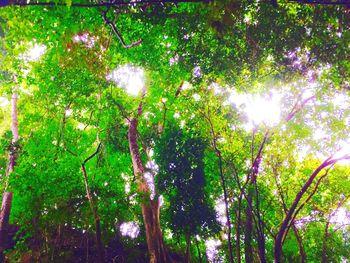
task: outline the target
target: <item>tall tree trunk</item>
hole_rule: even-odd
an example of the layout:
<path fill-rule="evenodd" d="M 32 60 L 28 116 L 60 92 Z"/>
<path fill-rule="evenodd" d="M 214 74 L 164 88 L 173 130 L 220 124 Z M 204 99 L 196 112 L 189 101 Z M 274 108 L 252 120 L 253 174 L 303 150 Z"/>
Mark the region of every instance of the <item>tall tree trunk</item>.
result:
<path fill-rule="evenodd" d="M 253 229 L 253 201 L 255 197 L 256 201 L 258 197 L 255 195 L 253 187 L 256 187 L 256 181 L 254 180 L 248 184 L 247 205 L 246 211 L 245 234 L 245 259 L 247 263 L 253 262 L 253 249 L 252 245 Z M 256 227 L 257 231 L 258 253 L 261 263 L 266 263 L 265 240 L 261 219 L 259 215 L 260 211 L 257 208 L 257 218 Z"/>
<path fill-rule="evenodd" d="M 242 193 L 241 193 L 238 200 L 238 208 L 236 211 L 236 247 L 236 251 L 237 263 L 241 263 L 241 244 L 240 240 L 241 230 L 241 211 L 242 205 L 241 207 L 242 199 Z"/>
<path fill-rule="evenodd" d="M 252 242 L 253 222 L 253 215 L 251 207 L 252 207 L 252 195 L 253 190 L 250 188 L 248 189 L 247 202 L 248 204 L 246 210 L 245 233 L 244 231 L 245 252 L 245 259 L 246 263 L 252 263 L 253 261 L 253 255 Z M 250 185 L 247 186 L 250 187 Z"/>
<path fill-rule="evenodd" d="M 263 263 L 267 262 L 265 252 L 265 239 L 260 214 L 258 194 L 257 179 L 258 174 L 262 157 L 262 153 L 267 139 L 270 131 L 267 131 L 260 146 L 257 154 L 254 161 L 252 157 L 252 164 L 251 172 L 248 178 L 248 191 L 246 199 L 247 199 L 246 217 L 245 230 L 245 258 L 247 263 L 253 262 L 252 236 L 253 232 L 253 201 L 255 197 L 257 219 L 258 221 L 256 226 L 257 230 L 257 236 L 259 251 L 259 257 L 261 262 Z M 252 156 L 254 151 L 252 146 Z M 254 131 L 253 133 L 253 139 L 254 137 Z"/>
<path fill-rule="evenodd" d="M 233 256 L 232 245 L 232 237 L 231 239 L 232 231 L 231 222 L 229 212 L 228 195 L 227 193 L 226 182 L 223 170 L 223 161 L 221 153 L 222 152 L 218 149 L 216 139 L 217 141 L 217 137 L 215 133 L 214 126 L 210 117 L 210 111 L 208 108 L 208 115 L 204 115 L 204 116 L 208 121 L 209 122 L 212 136 L 212 144 L 219 161 L 219 173 L 224 196 L 225 213 L 226 219 L 227 230 L 228 242 L 229 253 L 230 263 L 234 262 Z"/>
<path fill-rule="evenodd" d="M 156 196 L 154 200 L 150 199 L 151 192 L 146 181 L 144 177 L 144 167 L 141 160 L 139 149 L 137 143 L 137 134 L 138 120 L 134 118 L 130 120 L 128 134 L 129 147 L 132 159 L 134 173 L 136 178 L 137 184 L 138 192 L 141 196 L 141 205 L 144 224 L 145 225 L 147 245 L 150 259 L 150 263 L 162 263 L 173 262 L 168 252 L 164 243 L 163 236 L 161 230 L 159 217 L 160 213 L 160 209 L 159 200 Z M 139 111 L 140 114 L 140 108 Z"/>
<path fill-rule="evenodd" d="M 191 239 L 189 234 L 186 238 L 186 263 L 190 263 L 190 251 Z"/>
<path fill-rule="evenodd" d="M 265 263 L 267 262 L 266 255 L 265 246 L 266 248 L 265 242 L 265 238 L 264 233 L 259 233 L 258 236 L 258 249 L 260 261 L 261 263 Z"/>
<path fill-rule="evenodd" d="M 0 260 L 4 261 L 4 250 L 7 249 L 8 241 L 8 230 L 9 220 L 12 204 L 12 192 L 7 192 L 6 190 L 10 175 L 13 171 L 15 167 L 16 163 L 18 147 L 17 143 L 19 138 L 18 127 L 17 104 L 17 95 L 14 90 L 12 97 L 12 123 L 11 127 L 12 131 L 12 137 L 13 135 L 12 141 L 9 152 L 9 161 L 7 170 L 6 174 L 7 178 L 7 182 L 5 187 L 5 191 L 3 197 L 1 210 L 0 217 Z M 17 78 L 14 77 L 15 83 Z"/>
<path fill-rule="evenodd" d="M 231 239 L 232 231 L 231 222 L 229 212 L 228 196 L 227 192 L 226 183 L 224 175 L 223 170 L 222 158 L 221 153 L 217 148 L 215 142 L 215 147 L 216 153 L 218 157 L 219 161 L 219 168 L 220 172 L 221 184 L 223 189 L 224 195 L 225 212 L 226 218 L 226 223 L 227 227 L 228 241 L 229 252 L 230 262 L 233 263 L 234 261 L 233 257 L 232 244 L 232 237 Z"/>
<path fill-rule="evenodd" d="M 264 224 L 261 218 L 260 211 L 259 195 L 258 188 L 256 182 L 255 183 L 255 195 L 256 203 L 257 221 L 257 225 L 256 227 L 257 231 L 257 235 L 259 254 L 260 262 L 263 263 L 267 263 L 266 254 L 265 248 L 266 248 L 265 242 L 264 225 Z"/>
<path fill-rule="evenodd" d="M 99 144 L 97 150 L 82 163 L 81 168 L 83 175 L 84 182 L 86 190 L 87 197 L 90 205 L 91 210 L 93 214 L 95 226 L 95 237 L 98 256 L 99 263 L 101 263 L 105 262 L 104 246 L 103 245 L 101 231 L 100 219 L 98 211 L 98 206 L 96 202 L 94 201 L 89 184 L 86 170 L 85 165 L 85 164 L 97 154 L 100 148 L 101 144 Z"/>

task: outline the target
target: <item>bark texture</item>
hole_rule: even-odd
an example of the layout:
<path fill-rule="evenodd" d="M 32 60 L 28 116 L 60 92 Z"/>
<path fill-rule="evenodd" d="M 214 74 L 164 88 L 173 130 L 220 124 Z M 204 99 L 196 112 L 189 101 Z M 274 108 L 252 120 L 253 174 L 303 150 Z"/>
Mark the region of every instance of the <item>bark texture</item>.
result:
<path fill-rule="evenodd" d="M 8 231 L 9 221 L 12 204 L 12 196 L 13 196 L 12 192 L 6 192 L 7 184 L 5 190 L 3 197 L 1 210 L 0 217 L 0 260 L 4 262 L 4 253 L 3 255 L 4 250 L 8 248 Z M 19 133 L 18 131 L 17 102 L 17 95 L 14 91 L 11 99 L 12 105 L 11 121 L 12 121 L 11 127 L 12 131 L 12 142 L 9 148 L 9 161 L 7 171 L 6 170 L 7 182 L 8 182 L 10 174 L 12 173 L 15 167 L 17 158 Z"/>
<path fill-rule="evenodd" d="M 137 132 L 138 122 L 136 118 L 130 119 L 128 134 L 129 147 L 132 159 L 134 174 L 137 182 L 137 186 L 138 192 L 141 196 L 142 200 L 141 202 L 142 214 L 146 232 L 146 237 L 149 255 L 150 259 L 150 263 L 164 263 L 173 262 L 168 252 L 164 243 L 163 236 L 161 230 L 159 217 L 160 215 L 160 207 L 158 198 L 156 197 L 152 201 L 150 197 L 151 192 L 147 183 L 144 177 L 144 166 L 143 166 L 137 142 Z"/>

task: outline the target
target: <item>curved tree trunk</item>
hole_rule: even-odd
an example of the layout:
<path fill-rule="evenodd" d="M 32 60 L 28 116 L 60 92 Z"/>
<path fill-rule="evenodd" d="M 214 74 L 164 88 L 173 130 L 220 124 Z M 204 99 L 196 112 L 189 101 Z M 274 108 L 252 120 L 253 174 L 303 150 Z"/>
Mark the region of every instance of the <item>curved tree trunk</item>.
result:
<path fill-rule="evenodd" d="M 173 262 L 168 252 L 164 243 L 163 236 L 161 230 L 159 217 L 160 213 L 160 208 L 159 201 L 157 197 L 153 200 L 150 199 L 151 192 L 146 181 L 144 177 L 144 167 L 141 160 L 140 154 L 137 143 L 137 130 L 138 122 L 136 118 L 133 118 L 129 124 L 128 137 L 130 153 L 132 158 L 133 168 L 137 183 L 138 192 L 141 196 L 141 205 L 144 224 L 145 225 L 147 245 L 150 259 L 150 263 L 162 263 Z"/>
<path fill-rule="evenodd" d="M 297 194 L 291 206 L 287 212 L 278 232 L 275 240 L 274 253 L 274 259 L 275 263 L 282 263 L 282 253 L 283 241 L 285 237 L 288 233 L 291 224 L 293 224 L 294 219 L 300 210 L 302 205 L 298 208 L 298 206 L 302 198 L 309 188 L 318 174 L 325 168 L 334 165 L 338 161 L 344 159 L 350 158 L 349 156 L 346 156 L 336 159 L 327 158 L 322 164 L 317 167 L 304 184 L 301 189 Z M 318 181 L 313 192 L 314 194 L 320 181 L 319 181 Z M 327 175 L 328 171 L 322 176 L 323 177 Z"/>
<path fill-rule="evenodd" d="M 4 260 L 4 253 L 3 255 L 4 250 L 8 248 L 8 229 L 10 213 L 12 205 L 12 192 L 6 192 L 7 184 L 5 190 L 3 197 L 1 210 L 0 217 L 0 261 L 3 262 Z M 12 173 L 16 164 L 17 154 L 18 148 L 17 144 L 19 137 L 18 129 L 17 106 L 17 96 L 16 92 L 13 92 L 12 99 L 12 128 L 11 126 L 12 132 L 12 137 L 13 135 L 12 141 L 9 152 L 9 162 L 6 174 L 7 178 L 7 183 L 10 175 Z"/>

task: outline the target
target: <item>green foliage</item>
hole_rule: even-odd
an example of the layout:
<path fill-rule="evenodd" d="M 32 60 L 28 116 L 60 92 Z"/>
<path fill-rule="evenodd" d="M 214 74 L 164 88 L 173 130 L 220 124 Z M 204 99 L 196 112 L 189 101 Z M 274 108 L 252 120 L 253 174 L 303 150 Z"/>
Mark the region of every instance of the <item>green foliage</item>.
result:
<path fill-rule="evenodd" d="M 157 182 L 156 184 L 160 194 L 164 196 L 166 208 L 165 212 L 169 216 L 168 226 L 177 235 L 184 234 L 187 236 L 193 236 L 197 235 L 204 236 L 212 232 L 214 233 L 218 231 L 214 209 L 208 198 L 208 194 L 204 192 L 207 184 L 207 180 L 204 171 L 204 161 L 203 161 L 205 149 L 208 145 L 198 135 L 191 133 L 190 135 L 183 130 L 170 126 L 164 133 L 159 141 L 157 141 L 155 150 L 156 154 L 155 160 L 159 166 L 159 173 L 156 178 Z"/>
<path fill-rule="evenodd" d="M 199 247 L 203 258 L 206 238 L 218 238 L 222 243 L 220 254 L 227 262 L 227 241 L 224 236 L 225 229 L 218 226 L 214 205 L 223 195 L 214 143 L 221 153 L 228 195 L 229 211 L 234 232 L 240 226 L 240 246 L 243 254 L 247 202 L 245 194 L 248 190 L 247 179 L 265 132 L 269 129 L 269 137 L 263 150 L 256 188 L 259 201 L 253 201 L 254 215 L 260 215 L 264 223 L 267 259 L 273 261 L 274 236 L 302 186 L 321 162 L 334 153 L 348 140 L 350 112 L 349 107 L 349 23 L 347 7 L 297 4 L 281 0 L 277 9 L 267 1 L 216 1 L 209 3 L 185 3 L 157 5 L 122 6 L 110 9 L 107 15 L 115 24 L 126 43 L 142 40 L 140 44 L 132 48 L 123 48 L 118 38 L 103 21 L 100 8 L 77 8 L 71 5 L 76 1 L 66 0 L 52 6 L 1 7 L 0 12 L 0 189 L 4 190 L 7 185 L 8 148 L 11 143 L 11 93 L 19 93 L 18 110 L 20 145 L 15 171 L 11 174 L 8 187 L 14 194 L 11 223 L 21 227 L 14 250 L 9 255 L 18 260 L 28 252 L 34 261 L 39 253 L 43 259 L 55 255 L 61 263 L 75 256 L 73 250 L 56 249 L 57 231 L 65 226 L 66 235 L 78 240 L 83 230 L 87 237 L 95 232 L 93 218 L 84 186 L 81 164 L 101 144 L 101 150 L 86 166 L 89 184 L 100 215 L 104 245 L 117 238 L 117 249 L 130 249 L 134 261 L 145 255 L 145 248 L 137 248 L 137 243 L 145 245 L 145 231 L 141 228 L 140 237 L 133 241 L 121 236 L 116 226 L 127 221 L 142 222 L 140 202 L 134 179 L 128 139 L 128 119 L 135 117 L 141 97 L 132 96 L 116 84 L 105 79 L 112 70 L 128 64 L 142 68 L 145 72 L 146 95 L 143 99 L 143 114 L 139 117 L 138 142 L 144 164 L 150 159 L 149 150 L 155 149 L 154 160 L 160 168 L 155 178 L 157 194 L 164 196 L 164 205 L 161 209 L 161 219 L 165 236 L 172 249 L 182 254 L 189 237 L 200 236 Z M 336 262 L 349 257 L 348 226 L 336 231 L 336 224 L 330 224 L 328 240 L 323 239 L 328 216 L 336 209 L 341 196 L 349 196 L 349 165 L 340 163 L 334 167 L 320 183 L 314 195 L 308 200 L 321 174 L 317 177 L 300 202 L 306 202 L 296 217 L 296 222 L 312 215 L 314 220 L 298 228 L 309 262 L 319 262 L 325 241 L 329 262 Z M 272 97 L 275 91 L 281 94 L 281 122 L 271 127 L 264 123 L 256 124 L 252 131 L 246 128 L 249 117 L 245 107 L 234 104 L 230 97 L 244 95 Z M 285 262 L 298 262 L 300 258 L 295 234 L 289 231 L 283 249 Z M 26 58 L 35 45 L 45 45 L 45 52 L 38 60 Z M 315 97 L 303 106 L 301 101 L 309 90 Z M 252 245 L 257 252 L 258 234 L 254 229 Z M 285 119 L 293 109 L 299 109 L 290 121 Z M 199 259 L 199 252 L 192 245 L 190 253 Z"/>

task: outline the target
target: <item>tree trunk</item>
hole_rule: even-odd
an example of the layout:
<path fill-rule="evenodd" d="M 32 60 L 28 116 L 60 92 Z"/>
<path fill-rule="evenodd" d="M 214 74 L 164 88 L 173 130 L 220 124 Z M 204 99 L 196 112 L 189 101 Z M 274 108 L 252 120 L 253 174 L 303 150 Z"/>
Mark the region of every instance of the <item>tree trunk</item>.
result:
<path fill-rule="evenodd" d="M 189 234 L 186 238 L 186 263 L 190 263 L 190 250 L 191 240 Z"/>
<path fill-rule="evenodd" d="M 213 147 L 218 158 L 219 164 L 219 172 L 221 183 L 222 189 L 223 187 L 224 198 L 225 212 L 227 229 L 228 239 L 228 243 L 230 263 L 234 262 L 233 256 L 232 245 L 231 234 L 232 236 L 231 223 L 229 212 L 228 196 L 227 192 L 226 185 L 225 177 L 223 171 L 223 161 L 221 153 L 222 152 L 218 149 L 216 141 L 217 137 L 215 133 L 214 126 L 211 120 L 210 116 L 210 112 L 208 109 L 208 116 L 205 115 L 205 117 L 208 121 L 210 125 L 212 137 L 212 141 Z"/>
<path fill-rule="evenodd" d="M 11 208 L 12 206 L 12 192 L 7 192 L 6 190 L 10 174 L 12 173 L 16 164 L 18 148 L 18 145 L 17 145 L 19 137 L 18 129 L 17 104 L 17 96 L 16 92 L 13 92 L 12 99 L 12 114 L 11 118 L 12 122 L 11 126 L 12 132 L 12 142 L 10 146 L 9 155 L 9 162 L 6 175 L 7 176 L 7 180 L 4 193 L 3 198 L 0 216 L 0 261 L 5 259 L 3 254 L 4 250 L 8 248 L 8 228 Z M 14 78 L 15 82 L 16 80 L 15 76 Z"/>
<path fill-rule="evenodd" d="M 251 207 L 252 207 L 252 195 L 253 190 L 250 188 L 248 190 L 247 202 L 248 204 L 246 210 L 245 232 L 245 240 L 244 238 L 245 244 L 245 259 L 246 263 L 252 263 L 253 261 L 253 255 L 252 242 L 253 222 L 253 215 Z M 250 187 L 251 186 L 249 184 L 248 187 Z"/>
<path fill-rule="evenodd" d="M 1 252 L 8 248 L 8 232 L 9 218 L 11 209 L 12 201 L 12 192 L 5 192 L 3 197 L 1 210 L 0 217 L 0 246 Z M 3 257 L 3 255 L 0 256 Z"/>
<path fill-rule="evenodd" d="M 225 210 L 226 220 L 227 229 L 228 237 L 228 243 L 229 251 L 230 263 L 233 263 L 234 261 L 233 256 L 232 245 L 231 234 L 232 236 L 231 222 L 229 212 L 228 196 L 226 187 L 226 183 L 223 171 L 222 158 L 221 153 L 217 148 L 215 142 L 215 147 L 216 153 L 218 157 L 219 161 L 219 168 L 220 172 L 221 184 L 223 189 L 224 197 Z"/>
<path fill-rule="evenodd" d="M 257 220 L 258 220 L 256 228 L 257 228 L 257 236 L 259 251 L 259 257 L 261 262 L 264 263 L 266 262 L 265 247 L 265 239 L 263 231 L 262 223 L 260 215 L 257 182 L 257 178 L 260 166 L 262 155 L 263 150 L 270 131 L 267 131 L 261 144 L 258 152 L 254 161 L 252 159 L 252 165 L 251 172 L 248 178 L 248 191 L 246 199 L 247 199 L 246 217 L 245 230 L 245 258 L 247 263 L 253 262 L 252 236 L 253 232 L 253 203 L 254 197 L 256 202 L 256 208 Z M 252 156 L 253 154 L 253 147 L 252 149 Z"/>
<path fill-rule="evenodd" d="M 294 223 L 293 223 L 292 227 L 296 237 L 299 249 L 300 257 L 300 261 L 301 263 L 305 263 L 306 261 L 306 254 L 302 243 L 302 239 Z"/>
<path fill-rule="evenodd" d="M 282 263 L 282 249 L 284 237 L 288 234 L 289 227 L 299 210 L 297 208 L 301 199 L 309 188 L 318 174 L 325 168 L 329 166 L 333 165 L 338 161 L 344 158 L 344 157 L 337 159 L 333 159 L 329 158 L 325 160 L 322 164 L 318 166 L 305 183 L 297 194 L 281 225 L 276 237 L 275 241 L 274 252 L 274 257 L 275 263 Z"/>
<path fill-rule="evenodd" d="M 265 263 L 267 262 L 266 257 L 265 246 L 266 248 L 265 243 L 265 238 L 263 233 L 262 233 L 258 235 L 258 243 L 259 255 L 260 261 L 261 263 Z"/>
<path fill-rule="evenodd" d="M 241 229 L 241 208 L 242 194 L 240 194 L 238 201 L 238 208 L 236 211 L 237 218 L 236 221 L 236 251 L 237 263 L 241 263 L 241 245 L 240 241 Z"/>
<path fill-rule="evenodd" d="M 266 255 L 266 250 L 264 230 L 264 225 L 260 215 L 260 211 L 259 196 L 258 189 L 255 181 L 255 192 L 257 216 L 257 235 L 259 254 L 260 261 L 261 263 L 265 263 L 267 262 Z"/>
<path fill-rule="evenodd" d="M 328 261 L 327 250 L 327 245 L 329 234 L 329 228 L 330 220 L 327 220 L 327 223 L 326 223 L 324 236 L 322 250 L 322 256 L 321 261 L 322 263 L 326 263 L 330 261 Z"/>
<path fill-rule="evenodd" d="M 89 184 L 86 170 L 85 165 L 86 163 L 98 153 L 101 144 L 99 144 L 97 150 L 90 156 L 85 160 L 81 166 L 81 168 L 83 175 L 84 182 L 86 190 L 87 197 L 90 205 L 91 210 L 93 214 L 95 226 L 95 237 L 98 256 L 99 263 L 101 263 L 105 262 L 104 246 L 103 245 L 101 234 L 101 230 L 100 219 L 98 211 L 98 206 L 96 202 L 94 201 Z"/>
<path fill-rule="evenodd" d="M 130 153 L 132 158 L 133 168 L 137 183 L 138 192 L 141 196 L 141 205 L 144 224 L 145 225 L 147 245 L 150 259 L 150 263 L 164 263 L 173 262 L 165 246 L 161 230 L 159 218 L 160 214 L 160 210 L 159 201 L 157 197 L 153 200 L 150 199 L 151 192 L 146 181 L 144 177 L 144 167 L 141 160 L 140 154 L 137 143 L 137 130 L 138 122 L 136 118 L 133 118 L 129 124 L 128 137 Z"/>

